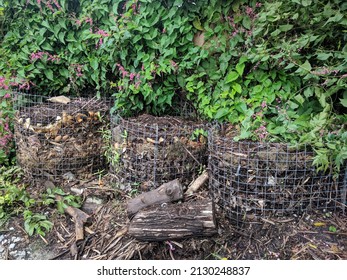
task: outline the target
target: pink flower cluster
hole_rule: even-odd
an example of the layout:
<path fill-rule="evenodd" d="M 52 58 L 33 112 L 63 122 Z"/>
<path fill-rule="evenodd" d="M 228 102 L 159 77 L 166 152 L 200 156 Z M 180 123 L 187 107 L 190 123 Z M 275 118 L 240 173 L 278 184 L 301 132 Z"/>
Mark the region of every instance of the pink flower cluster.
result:
<path fill-rule="evenodd" d="M 6 152 L 8 152 L 8 149 L 7 151 L 10 142 L 12 141 L 13 135 L 9 127 L 9 122 L 8 118 L 2 119 L 0 117 L 0 127 L 2 127 L 2 130 L 0 130 L 0 148 Z"/>
<path fill-rule="evenodd" d="M 11 86 L 12 87 L 16 87 L 14 88 L 29 90 L 31 86 L 35 86 L 35 84 L 30 81 L 25 81 L 23 80 L 18 82 L 16 77 L 12 77 L 10 78 L 12 79 L 8 80 L 4 77 L 1 76 L 0 79 L 0 89 L 9 90 Z M 6 99 L 10 97 L 10 95 L 8 94 L 4 94 L 6 95 L 2 98 Z"/>
<path fill-rule="evenodd" d="M 253 32 L 252 27 L 251 30 L 247 30 L 242 26 L 238 23 L 235 23 L 234 17 L 228 16 L 227 19 L 232 27 L 233 27 L 232 37 L 234 37 L 238 34 L 244 33 L 245 34 L 248 36 L 252 36 Z M 245 14 L 251 19 L 251 24 L 253 27 L 253 24 L 258 15 L 255 11 L 255 9 L 249 6 L 245 6 L 244 9 Z M 258 2 L 256 4 L 256 8 L 258 8 L 262 6 L 262 4 Z M 240 16 L 240 14 L 236 15 L 239 16 Z"/>
<path fill-rule="evenodd" d="M 69 65 L 71 66 L 76 75 L 76 77 L 82 77 L 83 75 L 83 65 L 79 64 L 73 64 Z M 71 81 L 71 76 L 70 79 Z"/>
<path fill-rule="evenodd" d="M 18 89 L 21 90 L 21 89 L 28 90 L 32 87 L 30 86 L 34 86 L 36 85 L 32 82 L 30 81 L 22 81 L 21 83 L 17 83 L 16 86 L 18 86 Z"/>
<path fill-rule="evenodd" d="M 171 65 L 175 70 L 176 71 L 177 71 L 179 66 L 178 65 L 175 61 L 171 60 L 170 61 Z"/>
<path fill-rule="evenodd" d="M 117 66 L 119 71 L 122 75 L 122 77 L 123 79 L 127 77 L 128 77 L 130 82 L 134 83 L 135 88 L 138 89 L 141 83 L 141 78 L 140 73 L 132 72 L 129 73 L 129 72 L 125 70 L 125 69 L 121 64 L 117 63 L 116 66 Z M 118 86 L 119 90 L 123 90 L 123 88 L 122 86 Z"/>
<path fill-rule="evenodd" d="M 33 62 L 37 60 L 39 60 L 46 56 L 47 57 L 47 61 L 58 62 L 60 61 L 60 58 L 56 55 L 52 55 L 47 52 L 41 51 L 37 52 L 31 53 L 30 57 L 30 61 Z"/>
<path fill-rule="evenodd" d="M 262 122 L 262 125 L 258 128 L 255 130 L 255 132 L 260 140 L 262 140 L 266 138 L 268 134 L 268 132 L 265 126 L 267 124 L 264 122 Z"/>
<path fill-rule="evenodd" d="M 58 11 L 62 10 L 62 8 L 57 0 L 45 0 L 47 1 L 41 0 L 37 0 L 37 3 L 40 8 L 41 12 L 42 10 L 41 2 L 44 3 L 46 7 L 50 10 L 51 10 L 52 13 L 55 13 L 57 8 L 57 10 L 60 10 Z M 54 7 L 53 9 L 53 4 L 55 5 L 56 9 Z M 28 1 L 27 2 L 28 4 Z"/>
<path fill-rule="evenodd" d="M 0 89 L 3 89 L 8 90 L 9 88 L 9 86 L 5 77 L 1 76 L 0 77 Z"/>
<path fill-rule="evenodd" d="M 89 17 L 86 18 L 81 20 L 80 19 L 76 19 L 75 21 L 78 26 L 82 26 L 81 25 L 83 21 L 90 24 L 90 26 L 93 26 L 93 19 Z"/>
<path fill-rule="evenodd" d="M 98 48 L 103 44 L 103 40 L 105 37 L 109 37 L 111 35 L 104 30 L 100 29 L 98 29 L 98 31 L 93 34 L 96 34 L 102 37 L 99 38 L 99 40 L 96 45 L 96 48 Z"/>

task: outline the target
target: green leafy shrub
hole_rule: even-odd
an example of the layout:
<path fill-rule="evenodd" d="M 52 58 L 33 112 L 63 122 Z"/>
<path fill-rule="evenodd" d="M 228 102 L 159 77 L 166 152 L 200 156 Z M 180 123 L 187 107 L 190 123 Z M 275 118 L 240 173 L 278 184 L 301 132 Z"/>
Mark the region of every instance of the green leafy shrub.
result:
<path fill-rule="evenodd" d="M 234 3 L 229 5 L 229 9 L 221 9 L 218 14 L 214 6 L 206 9 L 199 19 L 202 34 L 204 38 L 200 44 L 201 50 L 207 50 L 210 54 L 201 60 L 199 66 L 189 72 L 185 85 L 189 98 L 194 101 L 200 112 L 212 119 L 231 122 L 239 132 L 235 140 L 248 139 L 259 141 L 273 141 L 312 145 L 317 154 L 314 162 L 322 171 L 335 166 L 337 172 L 347 157 L 345 124 L 346 120 L 347 75 L 346 52 L 346 28 L 347 22 L 346 13 L 347 5 L 342 1 L 327 3 L 311 1 L 270 1 L 259 3 L 249 1 L 248 3 Z"/>
<path fill-rule="evenodd" d="M 346 16 L 347 5 L 344 0 L 326 1 L 299 0 L 285 1 L 236 1 L 206 0 L 198 1 L 168 0 L 164 1 L 138 0 L 121 1 L 117 0 L 44 1 L 28 0 L 15 0 L 5 6 L 3 15 L 4 27 L 0 55 L 9 59 L 0 61 L 0 77 L 7 86 L 23 89 L 34 88 L 43 94 L 55 91 L 66 94 L 81 94 L 95 88 L 97 93 L 112 92 L 115 98 L 115 110 L 121 110 L 125 115 L 147 112 L 159 115 L 168 112 L 183 98 L 189 98 L 202 115 L 208 119 L 232 123 L 238 133 L 236 140 L 249 139 L 256 141 L 282 141 L 294 144 L 309 144 L 318 152 L 314 162 L 324 171 L 334 165 L 338 170 L 347 157 L 345 128 L 347 103 Z"/>

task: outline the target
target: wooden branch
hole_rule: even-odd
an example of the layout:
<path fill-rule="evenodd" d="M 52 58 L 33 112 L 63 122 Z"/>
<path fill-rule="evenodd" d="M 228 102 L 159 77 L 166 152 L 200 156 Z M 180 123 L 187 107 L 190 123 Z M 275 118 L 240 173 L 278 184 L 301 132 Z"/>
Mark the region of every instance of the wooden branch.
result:
<path fill-rule="evenodd" d="M 143 193 L 128 202 L 127 209 L 128 217 L 132 217 L 135 214 L 140 210 L 146 207 L 151 205 L 164 203 L 177 201 L 183 198 L 183 188 L 180 182 L 176 179 L 162 185 L 156 189 L 145 193 Z"/>
<path fill-rule="evenodd" d="M 189 202 L 178 204 L 172 204 L 152 206 L 141 210 L 141 211 L 136 214 L 130 223 L 128 231 L 129 234 L 137 239 L 145 241 L 155 241 L 174 240 L 191 237 L 206 236 L 211 236 L 217 233 L 214 212 L 213 202 L 209 199 L 204 200 Z"/>
<path fill-rule="evenodd" d="M 208 173 L 207 171 L 204 171 L 196 180 L 192 182 L 185 193 L 186 196 L 190 196 L 191 195 L 195 192 L 202 186 L 203 186 L 208 179 L 209 178 Z"/>
<path fill-rule="evenodd" d="M 70 206 L 68 206 L 63 210 L 72 217 L 74 221 L 75 225 L 76 241 L 85 239 L 84 238 L 84 224 L 86 223 L 90 216 L 81 210 L 77 208 Z M 57 201 L 61 201 L 62 199 L 62 197 L 57 195 L 56 196 Z"/>

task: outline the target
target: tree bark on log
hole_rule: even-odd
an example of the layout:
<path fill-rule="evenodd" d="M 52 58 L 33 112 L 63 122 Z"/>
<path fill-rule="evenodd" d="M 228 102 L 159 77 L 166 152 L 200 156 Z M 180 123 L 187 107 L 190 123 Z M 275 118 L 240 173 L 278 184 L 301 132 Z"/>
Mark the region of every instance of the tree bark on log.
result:
<path fill-rule="evenodd" d="M 180 182 L 176 179 L 162 185 L 156 189 L 145 193 L 143 193 L 133 199 L 129 200 L 127 208 L 128 217 L 130 218 L 140 210 L 151 205 L 164 203 L 177 201 L 183 198 L 183 188 Z"/>
<path fill-rule="evenodd" d="M 214 212 L 214 208 L 212 200 L 208 199 L 189 202 L 178 204 L 171 204 L 154 206 L 143 209 L 136 214 L 130 223 L 128 231 L 129 234 L 139 240 L 146 241 L 155 241 L 174 240 L 191 237 L 207 236 L 211 236 L 217 233 Z"/>

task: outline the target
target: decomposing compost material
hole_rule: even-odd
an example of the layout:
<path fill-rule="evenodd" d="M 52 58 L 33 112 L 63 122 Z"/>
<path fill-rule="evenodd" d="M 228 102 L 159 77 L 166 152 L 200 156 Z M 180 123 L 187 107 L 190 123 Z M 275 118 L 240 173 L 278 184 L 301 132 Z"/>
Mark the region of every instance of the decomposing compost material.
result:
<path fill-rule="evenodd" d="M 156 117 L 144 114 L 134 118 L 125 119 L 120 117 L 114 118 L 112 131 L 113 141 L 113 159 L 111 160 L 112 172 L 116 177 L 118 182 L 124 185 L 137 185 L 142 192 L 157 187 L 163 183 L 179 178 L 184 186 L 198 176 L 207 163 L 207 128 L 204 123 L 188 120 L 181 117 Z"/>
<path fill-rule="evenodd" d="M 346 183 L 344 178 L 345 170 L 342 171 L 340 176 L 335 176 L 331 173 L 318 172 L 313 164 L 314 153 L 307 147 L 293 148 L 286 144 L 272 143 L 241 142 L 233 141 L 231 137 L 224 136 L 211 131 L 209 138 L 209 153 L 210 189 L 216 203 L 226 211 L 229 217 L 239 225 L 243 222 L 251 222 L 274 215 L 283 215 L 293 213 L 299 213 L 311 209 L 329 209 L 344 208 L 346 201 Z"/>
<path fill-rule="evenodd" d="M 68 181 L 90 177 L 92 173 L 105 168 L 104 147 L 102 135 L 102 131 L 108 128 L 109 120 L 109 110 L 107 102 L 95 99 L 79 98 L 70 99 L 68 98 L 50 98 L 25 94 L 17 96 L 17 109 L 15 125 L 15 133 L 17 149 L 17 160 L 19 164 L 27 174 L 33 177 L 44 177 L 50 180 L 59 180 L 63 179 Z"/>

